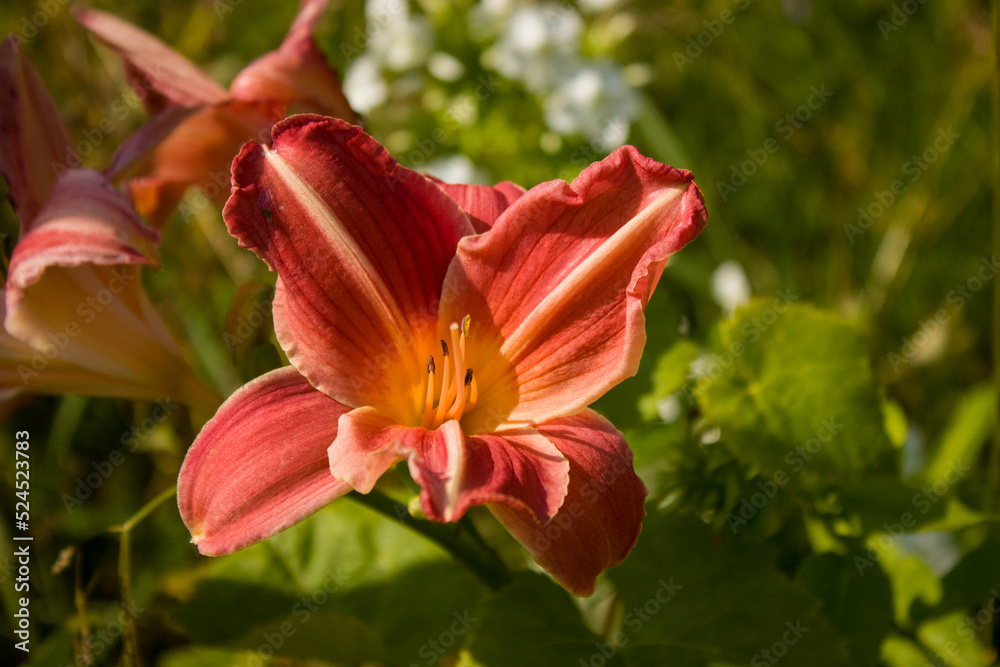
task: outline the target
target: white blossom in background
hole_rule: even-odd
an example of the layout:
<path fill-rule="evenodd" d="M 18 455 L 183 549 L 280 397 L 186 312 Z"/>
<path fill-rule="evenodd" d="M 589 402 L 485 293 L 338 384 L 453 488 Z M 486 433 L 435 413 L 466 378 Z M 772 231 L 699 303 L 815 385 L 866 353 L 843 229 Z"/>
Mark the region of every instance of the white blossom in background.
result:
<path fill-rule="evenodd" d="M 397 72 L 402 72 L 415 67 L 422 66 L 433 49 L 435 37 L 433 29 L 427 17 L 421 15 L 411 16 L 407 2 L 399 0 L 368 0 L 365 7 L 366 17 L 369 23 L 378 26 L 369 37 L 365 53 L 372 57 L 384 68 Z"/>
<path fill-rule="evenodd" d="M 656 409 L 659 416 L 665 423 L 672 423 L 678 419 L 682 412 L 682 405 L 678 394 L 675 393 L 657 402 Z"/>
<path fill-rule="evenodd" d="M 927 532 L 909 533 L 899 536 L 899 545 L 904 552 L 915 556 L 921 560 L 935 576 L 941 577 L 947 574 L 958 562 L 961 558 L 961 551 L 958 547 L 952 534 L 940 531 L 925 531 Z"/>
<path fill-rule="evenodd" d="M 625 4 L 625 0 L 579 0 L 578 3 L 581 11 L 587 14 L 594 14 L 603 12 L 620 7 Z"/>
<path fill-rule="evenodd" d="M 355 58 L 346 68 L 344 73 L 343 90 L 352 108 L 360 114 L 365 114 L 384 103 L 388 99 L 389 87 L 382 75 L 379 63 L 372 57 L 366 54 Z"/>
<path fill-rule="evenodd" d="M 457 81 L 462 77 L 465 72 L 465 67 L 458 59 L 451 55 L 441 51 L 437 51 L 429 55 L 427 62 L 427 69 L 434 77 L 442 81 L 451 82 Z"/>
<path fill-rule="evenodd" d="M 577 66 L 583 23 L 579 14 L 569 5 L 548 2 L 519 8 L 506 20 L 502 33 L 492 47 L 483 54 L 483 63 L 487 67 L 495 70 L 509 78 L 523 83 L 528 90 L 537 94 L 544 94 Z"/>
<path fill-rule="evenodd" d="M 736 308 L 747 303 L 751 295 L 751 286 L 746 273 L 740 264 L 734 260 L 727 260 L 718 266 L 711 276 L 711 293 L 713 298 L 722 308 L 727 315 L 731 315 Z"/>
<path fill-rule="evenodd" d="M 606 62 L 580 67 L 574 74 L 564 81 L 544 100 L 544 112 L 546 123 L 553 130 L 563 135 L 582 135 L 597 149 L 608 152 L 624 144 L 628 137 L 630 125 L 637 117 L 639 106 L 638 95 L 625 82 L 620 69 Z"/>
<path fill-rule="evenodd" d="M 447 183 L 487 184 L 491 182 L 487 173 L 475 166 L 467 156 L 455 154 L 432 160 L 422 167 L 423 171 Z"/>

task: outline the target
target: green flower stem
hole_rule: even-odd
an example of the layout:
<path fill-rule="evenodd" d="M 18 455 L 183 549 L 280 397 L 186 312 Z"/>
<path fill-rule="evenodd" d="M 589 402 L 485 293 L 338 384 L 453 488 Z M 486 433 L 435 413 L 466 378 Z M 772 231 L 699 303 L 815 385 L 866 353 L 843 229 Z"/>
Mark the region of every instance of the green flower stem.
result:
<path fill-rule="evenodd" d="M 996 254 L 1000 253 L 1000 1 L 993 0 L 991 6 L 993 29 L 993 48 L 994 52 L 992 117 L 994 150 L 993 171 L 993 209 L 992 252 Z M 1000 417 L 994 428 L 989 458 L 987 510 L 995 511 L 1000 503 L 1000 442 Z M 991 353 L 993 367 L 994 385 L 996 389 L 998 403 L 995 407 L 1000 416 L 1000 280 L 994 281 L 992 322 Z"/>
<path fill-rule="evenodd" d="M 176 486 L 171 486 L 160 493 L 157 497 L 150 501 L 129 518 L 126 522 L 118 526 L 111 527 L 108 531 L 126 533 L 130 531 L 147 516 L 160 506 L 162 503 L 176 495 Z"/>
<path fill-rule="evenodd" d="M 398 521 L 412 530 L 437 543 L 468 568 L 493 590 L 498 590 L 510 581 L 510 574 L 499 557 L 479 539 L 467 540 L 468 530 L 462 530 L 463 524 L 441 524 L 412 517 L 406 506 L 375 490 L 367 494 L 361 494 L 355 491 L 349 492 L 348 497 L 394 520 Z"/>
<path fill-rule="evenodd" d="M 134 608 L 130 573 L 131 569 L 131 558 L 130 537 L 132 529 L 167 500 L 176 496 L 176 486 L 171 486 L 140 509 L 121 525 L 110 527 L 110 532 L 120 532 L 119 574 L 122 599 L 126 609 Z M 123 664 L 127 667 L 139 667 L 138 635 L 135 622 L 131 622 L 124 625 L 123 640 Z"/>
<path fill-rule="evenodd" d="M 987 476 L 987 497 L 985 505 L 987 511 L 994 512 L 998 509 L 1000 489 L 1000 280 L 994 280 L 991 343 L 991 353 L 994 385 L 998 402 L 995 406 L 997 416 L 989 452 Z M 993 68 L 992 102 L 993 160 L 993 207 L 992 250 L 994 254 L 1000 253 L 1000 0 L 992 0 L 991 5 L 994 61 Z M 990 621 L 983 630 L 981 636 L 988 647 L 995 634 L 995 619 L 991 617 Z"/>

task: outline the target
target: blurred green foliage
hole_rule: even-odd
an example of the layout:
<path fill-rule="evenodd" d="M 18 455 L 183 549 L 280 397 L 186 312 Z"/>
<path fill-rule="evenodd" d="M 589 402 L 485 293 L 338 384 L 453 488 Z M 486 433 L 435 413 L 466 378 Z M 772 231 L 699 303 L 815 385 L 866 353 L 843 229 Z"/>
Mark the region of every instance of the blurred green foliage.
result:
<path fill-rule="evenodd" d="M 109 532 L 174 482 L 184 451 L 199 425 L 178 405 L 150 423 L 155 406 L 81 397 L 36 397 L 20 401 L 2 429 L 0 560 L 5 637 L 13 638 L 13 433 L 28 429 L 32 441 L 33 603 L 32 665 L 115 664 L 124 661 L 122 633 L 135 632 L 141 664 L 168 667 L 240 665 L 691 665 L 988 665 L 996 662 L 1000 600 L 1000 535 L 995 524 L 998 490 L 987 445 L 998 424 L 990 332 L 993 292 L 990 178 L 995 173 L 990 106 L 996 79 L 988 5 L 966 0 L 934 2 L 693 0 L 637 1 L 584 12 L 583 55 L 646 72 L 629 141 L 652 157 L 693 171 L 707 199 L 710 223 L 702 236 L 671 261 L 648 308 L 646 353 L 639 373 L 596 404 L 628 437 L 650 494 L 644 531 L 630 559 L 603 578 L 593 599 L 576 601 L 543 576 L 522 574 L 507 588 L 492 593 L 434 544 L 345 499 L 274 539 L 220 560 L 198 557 L 171 502 L 159 507 L 132 531 L 129 591 L 118 576 L 119 537 Z M 419 168 L 446 156 L 465 155 L 486 178 L 530 185 L 555 177 L 569 178 L 611 149 L 580 136 L 552 136 L 539 96 L 483 65 L 484 38 L 469 28 L 470 1 L 422 0 L 409 5 L 433 27 L 436 46 L 462 63 L 462 76 L 442 81 L 421 67 L 387 75 L 392 100 L 368 112 L 365 127 L 405 164 Z M 218 211 L 209 205 L 164 232 L 162 270 L 144 276 L 152 297 L 200 374 L 225 394 L 280 362 L 266 312 L 274 277 L 226 233 Z M 0 11 L 0 31 L 18 33 L 55 99 L 88 167 L 102 168 L 122 141 L 146 120 L 113 55 L 94 46 L 59 1 L 16 1 Z M 157 34 L 224 84 L 247 62 L 279 44 L 296 8 L 290 3 L 173 0 L 165 3 L 94 3 Z M 348 1 L 328 10 L 317 39 L 341 72 L 365 49 L 363 6 Z M 727 259 L 740 264 L 756 299 L 732 313 L 711 291 L 716 268 Z M 515 571 L 527 567 L 519 547 L 484 513 L 472 513 L 481 532 Z M 0 216 L 8 257 L 18 224 L 5 203 Z M 0 663 L 26 659 L 5 638 Z M 231 349 L 226 340 L 242 323 L 254 329 Z M 116 450 L 125 460 L 103 475 Z M 552 3 L 554 15 L 575 5 Z"/>

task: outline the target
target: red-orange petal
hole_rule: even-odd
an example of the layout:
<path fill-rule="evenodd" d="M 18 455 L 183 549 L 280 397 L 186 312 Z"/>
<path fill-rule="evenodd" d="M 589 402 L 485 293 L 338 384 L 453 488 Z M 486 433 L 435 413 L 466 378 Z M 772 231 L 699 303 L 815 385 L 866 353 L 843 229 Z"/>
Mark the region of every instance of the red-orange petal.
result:
<path fill-rule="evenodd" d="M 113 15 L 95 9 L 75 8 L 70 10 L 74 18 L 103 42 L 122 56 L 132 68 L 130 82 L 141 100 L 146 98 L 147 91 L 155 91 L 171 103 L 183 106 L 193 106 L 222 103 L 229 97 L 222 87 L 206 75 L 194 64 L 157 38 L 134 25 Z"/>
<path fill-rule="evenodd" d="M 224 205 L 230 189 L 230 164 L 242 145 L 248 140 L 269 138 L 271 125 L 279 116 L 279 110 L 262 103 L 254 104 L 233 101 L 218 105 L 206 105 L 192 111 L 171 107 L 162 112 L 120 146 L 109 171 L 117 178 L 131 179 L 128 183 L 137 209 L 148 218 L 154 227 L 161 228 L 172 213 L 179 197 L 187 187 L 198 187 L 214 202 Z"/>
<path fill-rule="evenodd" d="M 554 444 L 569 461 L 569 487 L 559 512 L 546 524 L 541 525 L 528 514 L 505 505 L 490 505 L 491 511 L 515 538 L 522 543 L 538 563 L 569 591 L 578 596 L 588 596 L 593 593 L 597 575 L 625 560 L 637 541 L 645 513 L 643 504 L 648 491 L 633 470 L 631 452 L 621 434 L 607 420 L 589 409 L 575 416 L 549 421 L 537 427 L 537 431 Z"/>
<path fill-rule="evenodd" d="M 508 181 L 502 182 L 494 186 L 471 184 L 450 184 L 434 179 L 443 190 L 465 211 L 477 233 L 482 233 L 488 231 L 500 215 L 515 201 L 525 193 L 524 187 Z"/>
<path fill-rule="evenodd" d="M 537 423 L 579 412 L 619 382 L 635 373 L 645 341 L 644 309 L 669 256 L 695 237 L 706 223 L 702 196 L 689 173 L 655 162 L 628 145 L 585 170 L 571 185 L 556 180 L 532 188 L 502 213 L 488 233 L 462 239 L 442 292 L 443 321 L 459 319 L 467 313 L 487 332 L 498 332 L 502 345 L 477 357 L 471 351 L 468 363 L 478 375 L 502 377 L 512 365 L 516 381 L 517 403 L 512 410 L 504 406 L 507 421 Z M 491 365 L 505 368 L 491 372 Z"/>
<path fill-rule="evenodd" d="M 271 100 L 299 111 L 317 113 L 356 122 L 358 118 L 345 97 L 337 74 L 329 65 L 312 36 L 314 30 L 327 4 L 327 0 L 303 0 L 296 18 L 281 46 L 251 63 L 238 74 L 230 86 L 230 93 L 233 99 L 248 101 Z"/>
<path fill-rule="evenodd" d="M 547 522 L 561 506 L 567 489 L 569 464 L 553 443 L 532 429 L 466 437 L 456 420 L 446 422 L 436 430 L 399 426 L 370 407 L 355 410 L 341 417 L 339 436 L 329 450 L 331 472 L 366 494 L 390 465 L 399 460 L 406 460 L 412 477 L 422 488 L 420 499 L 423 512 L 431 520 L 442 522 L 457 521 L 471 506 L 500 503 L 512 507 L 542 522 Z"/>
<path fill-rule="evenodd" d="M 274 125 L 272 150 L 255 143 L 246 144 L 233 165 L 234 190 L 223 213 L 231 233 L 279 274 L 274 310 L 276 334 L 291 361 L 317 388 L 350 407 L 372 405 L 391 410 L 400 424 L 416 421 L 419 384 L 426 376 L 426 362 L 434 341 L 440 288 L 460 237 L 473 232 L 467 218 L 450 198 L 422 175 L 399 166 L 379 145 L 359 128 L 337 119 L 298 115 Z"/>
<path fill-rule="evenodd" d="M 187 453 L 178 479 L 177 496 L 181 516 L 200 552 L 206 555 L 227 554 L 267 538 L 295 524 L 351 489 L 329 473 L 326 450 L 336 437 L 338 419 L 347 409 L 315 389 L 291 367 L 285 367 L 258 377 L 235 392 L 204 427 Z"/>

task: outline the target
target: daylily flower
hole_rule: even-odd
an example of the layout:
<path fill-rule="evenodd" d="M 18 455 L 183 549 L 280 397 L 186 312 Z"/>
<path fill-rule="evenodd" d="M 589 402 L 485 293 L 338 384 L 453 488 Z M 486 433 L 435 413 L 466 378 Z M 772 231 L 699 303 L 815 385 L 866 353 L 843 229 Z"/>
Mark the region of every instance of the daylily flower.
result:
<path fill-rule="evenodd" d="M 253 61 L 234 78 L 228 92 L 187 59 L 155 37 L 114 15 L 90 9 L 72 9 L 73 17 L 125 59 L 127 78 L 153 118 L 121 146 L 107 171 L 114 179 L 124 178 L 136 209 L 156 228 L 162 228 L 189 186 L 197 186 L 221 207 L 228 196 L 229 165 L 242 144 L 251 138 L 266 142 L 274 122 L 286 116 L 289 108 L 351 119 L 357 119 L 344 96 L 336 72 L 330 68 L 311 35 L 328 0 L 303 0 L 298 14 L 280 48 Z"/>
<path fill-rule="evenodd" d="M 3 299 L 3 330 L 0 334 L 0 399 L 24 391 L 36 393 L 76 393 L 150 400 L 170 398 L 212 411 L 221 400 L 195 377 L 141 287 L 140 266 L 157 264 L 158 233 L 142 224 L 129 203 L 98 171 L 60 168 L 67 155 L 77 157 L 70 138 L 38 74 L 23 56 L 14 36 L 0 43 L 0 97 L 6 102 L 0 110 L 0 172 L 8 182 L 12 203 L 21 223 L 19 240 L 11 257 Z"/>
<path fill-rule="evenodd" d="M 367 494 L 390 465 L 403 460 L 421 489 L 420 507 L 431 521 L 457 521 L 472 505 L 484 505 L 562 585 L 577 595 L 590 595 L 598 573 L 624 560 L 639 535 L 646 489 L 633 471 L 631 452 L 619 431 L 587 406 L 636 370 L 645 341 L 644 309 L 669 256 L 697 235 L 706 221 L 701 195 L 690 174 L 650 160 L 628 145 L 585 170 L 571 185 L 557 179 L 526 191 L 510 182 L 495 187 L 442 184 L 400 166 L 363 130 L 334 119 L 297 115 L 274 126 L 273 147 L 248 142 L 233 164 L 233 192 L 223 214 L 231 233 L 278 273 L 274 310 L 276 336 L 293 365 L 262 375 L 233 394 L 204 428 L 187 454 L 177 486 L 180 512 L 202 554 L 223 555 L 275 534 L 351 489 Z"/>

